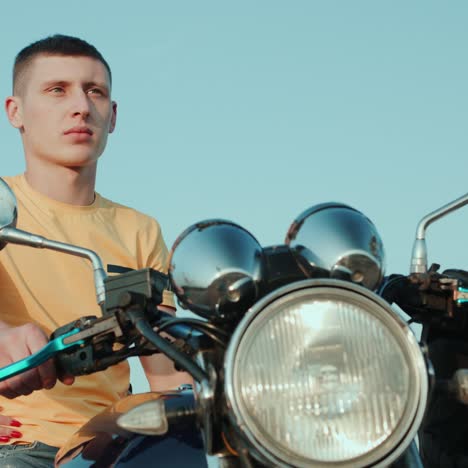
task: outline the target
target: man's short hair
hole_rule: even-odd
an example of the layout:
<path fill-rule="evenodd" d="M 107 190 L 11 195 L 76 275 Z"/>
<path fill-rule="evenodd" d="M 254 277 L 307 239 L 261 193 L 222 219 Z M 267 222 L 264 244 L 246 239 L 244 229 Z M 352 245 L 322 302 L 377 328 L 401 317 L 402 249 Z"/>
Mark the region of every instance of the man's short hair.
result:
<path fill-rule="evenodd" d="M 18 93 L 20 89 L 25 73 L 32 62 L 37 56 L 44 55 L 73 56 L 78 57 L 80 56 L 93 58 L 101 62 L 106 68 L 108 72 L 110 81 L 112 81 L 112 76 L 110 67 L 99 51 L 94 46 L 79 38 L 71 36 L 56 34 L 37 41 L 31 44 L 20 51 L 16 57 L 13 69 L 13 93 Z"/>

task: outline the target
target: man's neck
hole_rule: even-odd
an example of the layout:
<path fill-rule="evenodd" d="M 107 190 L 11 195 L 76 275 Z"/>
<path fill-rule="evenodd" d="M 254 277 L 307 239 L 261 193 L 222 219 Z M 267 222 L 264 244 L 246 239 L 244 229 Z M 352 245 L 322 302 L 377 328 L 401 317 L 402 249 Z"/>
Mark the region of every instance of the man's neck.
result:
<path fill-rule="evenodd" d="M 52 165 L 48 167 L 38 167 L 27 163 L 25 175 L 27 181 L 32 188 L 38 192 L 56 201 L 73 205 L 87 206 L 93 203 L 95 196 L 96 165 L 74 168 Z"/>

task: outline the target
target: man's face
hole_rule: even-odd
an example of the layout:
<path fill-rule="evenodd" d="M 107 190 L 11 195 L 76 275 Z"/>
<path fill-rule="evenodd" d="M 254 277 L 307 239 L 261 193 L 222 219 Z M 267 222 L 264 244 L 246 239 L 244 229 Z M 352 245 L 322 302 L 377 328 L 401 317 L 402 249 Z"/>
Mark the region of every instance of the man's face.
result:
<path fill-rule="evenodd" d="M 24 81 L 17 96 L 7 99 L 7 112 L 12 124 L 21 130 L 26 157 L 30 161 L 50 163 L 68 167 L 81 167 L 90 165 L 95 163 L 104 150 L 108 134 L 114 130 L 116 117 L 116 104 L 110 100 L 110 84 L 107 70 L 101 62 L 93 58 L 52 55 L 38 55 L 25 72 Z"/>

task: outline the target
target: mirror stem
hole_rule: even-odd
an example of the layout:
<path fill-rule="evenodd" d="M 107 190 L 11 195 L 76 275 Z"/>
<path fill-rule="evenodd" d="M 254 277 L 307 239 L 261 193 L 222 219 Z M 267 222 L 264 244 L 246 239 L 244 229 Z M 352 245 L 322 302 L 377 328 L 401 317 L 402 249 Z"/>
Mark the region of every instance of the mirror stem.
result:
<path fill-rule="evenodd" d="M 26 232 L 16 228 L 6 227 L 0 230 L 0 240 L 4 240 L 11 243 L 68 253 L 77 256 L 89 259 L 92 263 L 94 274 L 94 279 L 97 301 L 101 307 L 105 300 L 105 289 L 104 282 L 107 277 L 100 259 L 96 253 L 91 250 L 68 244 L 56 241 L 49 240 L 43 237 Z"/>
<path fill-rule="evenodd" d="M 421 219 L 417 227 L 416 234 L 416 238 L 413 246 L 410 270 L 410 273 L 427 273 L 427 250 L 425 236 L 427 227 L 435 221 L 454 211 L 468 203 L 468 193 L 430 213 Z"/>

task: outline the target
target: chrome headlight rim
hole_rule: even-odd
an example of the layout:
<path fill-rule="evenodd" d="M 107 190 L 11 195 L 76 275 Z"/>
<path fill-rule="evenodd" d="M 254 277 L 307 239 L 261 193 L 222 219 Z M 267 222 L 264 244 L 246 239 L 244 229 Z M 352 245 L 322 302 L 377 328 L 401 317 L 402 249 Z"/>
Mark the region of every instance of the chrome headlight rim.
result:
<path fill-rule="evenodd" d="M 236 354 L 246 332 L 264 309 L 292 293 L 302 290 L 320 292 L 326 289 L 341 292 L 345 298 L 346 293 L 356 294 L 355 299 L 360 297 L 376 306 L 376 311 L 372 310 L 372 314 L 391 329 L 396 340 L 401 344 L 412 371 L 412 384 L 407 406 L 395 431 L 381 444 L 363 455 L 344 461 L 325 462 L 321 460 L 314 461 L 321 466 L 335 466 L 345 468 L 371 465 L 379 467 L 387 466 L 399 457 L 409 445 L 415 436 L 424 416 L 428 396 L 429 384 L 426 357 L 408 324 L 393 310 L 388 303 L 374 293 L 361 286 L 340 280 L 330 279 L 313 279 L 293 283 L 276 290 L 259 301 L 248 311 L 235 330 L 226 352 L 224 365 L 225 377 L 225 392 L 229 418 L 262 457 L 277 466 L 285 467 L 296 466 L 303 467 L 310 466 L 311 460 L 297 459 L 290 464 L 285 460 L 291 460 L 291 453 L 282 452 L 284 456 L 279 455 L 279 450 L 269 450 L 264 443 L 266 436 L 258 437 L 258 431 L 249 424 L 248 418 L 244 417 L 236 396 L 235 383 Z"/>

